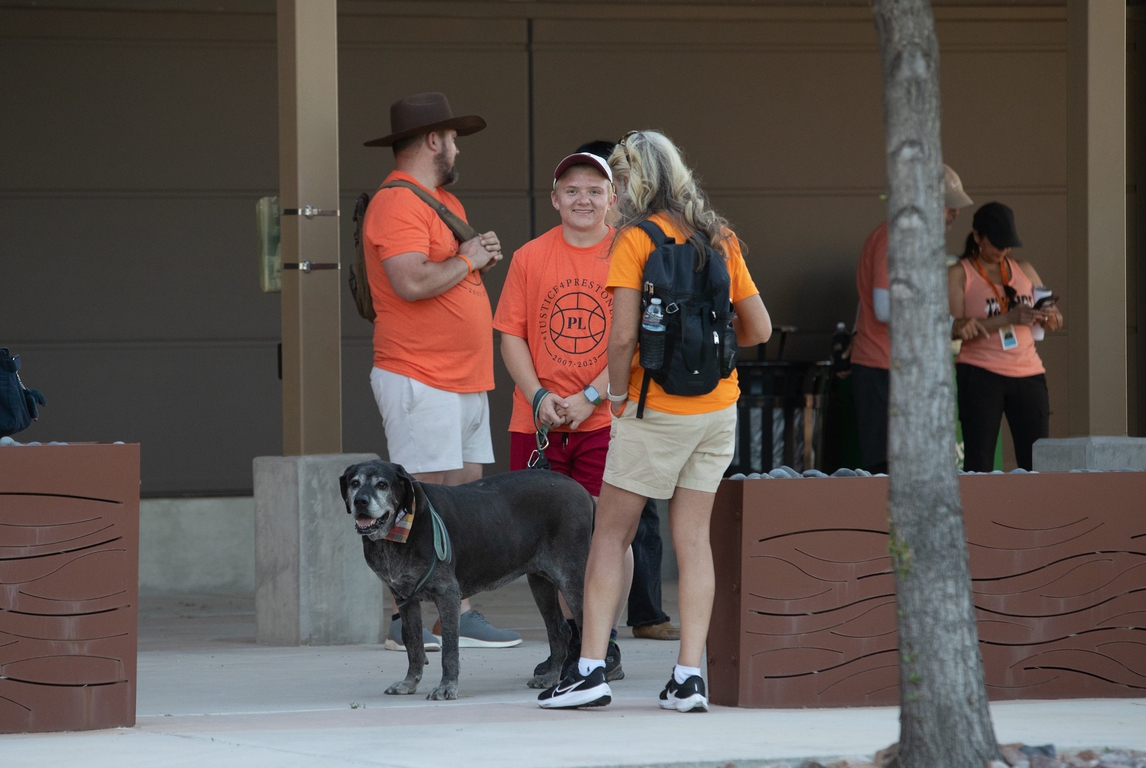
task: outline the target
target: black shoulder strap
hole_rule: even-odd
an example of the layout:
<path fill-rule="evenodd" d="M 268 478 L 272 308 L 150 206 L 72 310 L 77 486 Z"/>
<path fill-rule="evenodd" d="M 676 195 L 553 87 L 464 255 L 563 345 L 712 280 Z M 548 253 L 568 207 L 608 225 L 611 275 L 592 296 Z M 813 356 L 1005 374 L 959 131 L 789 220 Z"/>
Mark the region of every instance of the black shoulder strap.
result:
<path fill-rule="evenodd" d="M 637 226 L 648 235 L 653 242 L 655 247 L 659 248 L 671 243 L 675 243 L 675 239 L 667 237 L 659 226 L 650 220 L 646 220 L 639 223 Z"/>

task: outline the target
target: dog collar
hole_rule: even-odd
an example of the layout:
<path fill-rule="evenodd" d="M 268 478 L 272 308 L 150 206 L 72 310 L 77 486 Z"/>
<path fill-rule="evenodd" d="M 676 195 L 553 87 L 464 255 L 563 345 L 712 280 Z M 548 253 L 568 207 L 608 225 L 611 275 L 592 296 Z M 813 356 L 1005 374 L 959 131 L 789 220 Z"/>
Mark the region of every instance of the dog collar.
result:
<path fill-rule="evenodd" d="M 394 524 L 391 529 L 383 538 L 388 541 L 403 544 L 407 542 L 412 526 L 416 504 L 416 499 L 412 499 L 410 509 L 400 511 Z"/>

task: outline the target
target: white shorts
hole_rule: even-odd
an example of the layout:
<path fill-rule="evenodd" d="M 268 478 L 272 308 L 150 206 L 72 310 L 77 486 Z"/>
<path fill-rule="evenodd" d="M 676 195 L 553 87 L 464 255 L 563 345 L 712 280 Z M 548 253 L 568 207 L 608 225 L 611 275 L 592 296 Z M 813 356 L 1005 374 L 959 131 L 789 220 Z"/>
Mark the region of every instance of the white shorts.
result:
<path fill-rule="evenodd" d="M 455 393 L 437 389 L 412 378 L 374 367 L 370 376 L 372 389 L 383 420 L 390 461 L 402 465 L 409 473 L 429 473 L 461 469 L 464 463 L 490 464 L 494 462 L 487 393 Z"/>

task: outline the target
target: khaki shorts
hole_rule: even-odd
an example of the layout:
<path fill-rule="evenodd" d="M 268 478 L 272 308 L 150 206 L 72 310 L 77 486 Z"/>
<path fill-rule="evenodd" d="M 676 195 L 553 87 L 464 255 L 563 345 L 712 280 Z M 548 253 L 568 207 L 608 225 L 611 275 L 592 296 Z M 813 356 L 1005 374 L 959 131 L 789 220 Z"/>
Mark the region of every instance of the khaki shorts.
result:
<path fill-rule="evenodd" d="M 705 492 L 716 492 L 734 454 L 736 415 L 735 404 L 719 411 L 692 415 L 676 415 L 645 409 L 642 420 L 636 419 L 636 403 L 630 401 L 622 415 L 613 419 L 603 481 L 619 488 L 651 498 L 670 499 L 677 487 Z"/>
<path fill-rule="evenodd" d="M 382 417 L 390 461 L 402 465 L 409 473 L 428 473 L 462 469 L 464 463 L 490 464 L 494 461 L 490 428 L 487 392 L 455 393 L 433 388 L 415 379 L 373 367 L 370 377 L 372 388 Z"/>

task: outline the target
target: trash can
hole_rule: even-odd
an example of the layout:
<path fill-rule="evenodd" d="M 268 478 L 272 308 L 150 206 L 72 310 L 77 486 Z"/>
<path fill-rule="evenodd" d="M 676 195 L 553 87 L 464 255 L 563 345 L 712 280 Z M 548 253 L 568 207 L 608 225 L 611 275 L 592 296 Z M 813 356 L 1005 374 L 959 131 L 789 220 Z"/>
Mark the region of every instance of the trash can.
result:
<path fill-rule="evenodd" d="M 740 362 L 737 366 L 741 394 L 737 407 L 737 427 L 735 452 L 727 474 L 765 472 L 786 465 L 798 471 L 824 468 L 823 442 L 824 419 L 832 373 L 832 361 L 809 362 L 760 360 Z"/>

